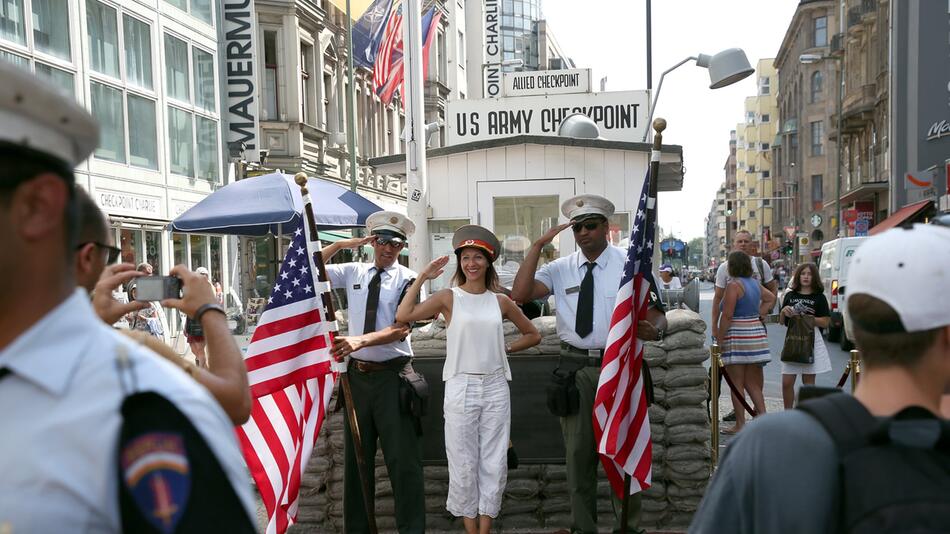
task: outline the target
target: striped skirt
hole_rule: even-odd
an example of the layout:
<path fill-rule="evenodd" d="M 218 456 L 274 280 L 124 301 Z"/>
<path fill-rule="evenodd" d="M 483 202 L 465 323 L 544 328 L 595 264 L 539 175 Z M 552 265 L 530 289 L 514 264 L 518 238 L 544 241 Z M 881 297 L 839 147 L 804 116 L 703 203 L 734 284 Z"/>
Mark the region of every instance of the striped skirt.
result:
<path fill-rule="evenodd" d="M 735 317 L 723 340 L 722 359 L 726 365 L 768 363 L 771 359 L 766 328 L 758 317 Z"/>

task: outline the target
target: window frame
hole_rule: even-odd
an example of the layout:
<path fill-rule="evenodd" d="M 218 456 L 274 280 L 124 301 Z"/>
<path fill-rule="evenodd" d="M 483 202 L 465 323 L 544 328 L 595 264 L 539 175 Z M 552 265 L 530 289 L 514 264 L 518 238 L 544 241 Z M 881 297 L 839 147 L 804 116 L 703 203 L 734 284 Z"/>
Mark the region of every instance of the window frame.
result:
<path fill-rule="evenodd" d="M 812 31 L 812 47 L 819 47 L 828 46 L 829 41 L 828 38 L 828 26 L 827 15 L 813 18 Z M 823 42 L 819 42 L 818 37 L 820 30 L 824 32 L 824 37 Z M 819 27 L 819 21 L 823 21 L 823 26 Z"/>
<path fill-rule="evenodd" d="M 196 103 L 195 49 L 210 55 L 212 66 L 212 81 L 217 82 L 218 75 L 217 51 L 208 48 L 164 26 L 161 33 L 162 51 L 162 66 L 166 64 L 164 53 L 165 49 L 164 44 L 167 35 L 185 43 L 189 81 L 187 87 L 189 94 L 188 102 L 166 95 L 164 104 L 165 132 L 167 143 L 164 160 L 168 168 L 169 175 L 190 180 L 199 180 L 210 183 L 222 184 L 221 153 L 221 129 L 220 110 L 221 104 L 219 96 L 216 91 L 212 110 L 208 110 Z M 170 134 L 172 110 L 188 113 L 191 124 L 191 169 L 193 175 L 181 174 L 172 170 L 171 160 L 173 147 Z M 215 136 L 215 178 L 199 176 L 201 159 L 199 149 L 199 117 L 211 121 L 215 124 L 214 132 Z"/>
<path fill-rule="evenodd" d="M 809 123 L 810 147 L 810 156 L 816 157 L 825 155 L 824 144 L 824 122 L 820 120 L 818 121 L 812 121 Z M 817 127 L 817 136 L 816 133 L 816 125 Z"/>
<path fill-rule="evenodd" d="M 77 43 L 81 44 L 84 40 L 80 34 L 79 19 L 80 14 L 77 2 L 66 2 L 69 35 L 68 40 L 70 60 L 39 50 L 35 45 L 33 15 L 33 0 L 22 0 L 23 14 L 24 42 L 23 44 L 0 37 L 0 51 L 17 57 L 30 72 L 35 73 L 37 64 L 52 68 L 69 74 L 72 78 L 72 85 L 70 96 L 76 100 L 79 95 L 79 73 L 77 57 L 81 48 L 77 48 Z"/>
<path fill-rule="evenodd" d="M 818 103 L 824 98 L 824 75 L 820 69 L 814 71 L 810 77 L 809 94 L 809 103 Z"/>
<path fill-rule="evenodd" d="M 195 15 L 194 10 L 192 5 L 195 0 L 181 0 L 185 5 L 184 9 L 172 3 L 171 0 L 160 0 L 160 3 L 171 7 L 179 11 L 186 13 L 193 18 L 212 27 L 212 28 L 216 27 L 216 0 L 209 0 L 209 4 L 210 20 L 206 20 Z"/>
<path fill-rule="evenodd" d="M 118 53 L 119 67 L 118 78 L 94 70 L 91 66 L 91 55 L 88 48 L 89 44 L 88 35 L 84 35 L 84 47 L 87 76 L 87 87 L 91 95 L 93 82 L 118 91 L 122 94 L 123 134 L 125 153 L 123 162 L 97 157 L 94 153 L 91 157 L 97 160 L 111 164 L 159 173 L 162 169 L 162 160 L 160 146 L 160 122 L 158 117 L 160 102 L 159 95 L 155 88 L 155 70 L 156 66 L 154 45 L 155 25 L 152 21 L 145 19 L 135 12 L 103 0 L 83 0 L 87 3 L 93 1 L 115 10 L 117 35 L 120 53 Z M 154 168 L 131 163 L 131 129 L 129 121 L 129 111 L 128 98 L 130 94 L 153 102 L 155 111 L 155 155 Z M 151 64 L 152 89 L 148 89 L 128 82 L 125 47 L 125 26 L 126 16 L 149 27 L 149 55 L 152 59 Z"/>

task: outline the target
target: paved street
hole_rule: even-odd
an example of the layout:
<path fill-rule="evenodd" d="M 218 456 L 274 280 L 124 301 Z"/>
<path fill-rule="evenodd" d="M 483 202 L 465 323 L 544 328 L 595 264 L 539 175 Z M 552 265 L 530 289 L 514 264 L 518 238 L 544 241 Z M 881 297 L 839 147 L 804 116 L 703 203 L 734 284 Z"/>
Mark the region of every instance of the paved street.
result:
<path fill-rule="evenodd" d="M 769 338 L 769 343 L 773 360 L 765 367 L 765 395 L 767 399 L 777 399 L 779 408 L 782 400 L 781 384 L 781 365 L 779 359 L 784 340 L 786 330 L 785 326 L 770 323 L 767 327 Z M 839 344 L 826 341 L 826 345 L 830 356 L 833 370 L 831 372 L 818 375 L 816 381 L 819 386 L 835 386 L 846 366 L 849 356 L 847 352 L 841 350 Z M 707 334 L 711 328 L 711 314 L 713 294 L 713 283 L 701 282 L 700 305 L 700 313 L 707 324 Z"/>

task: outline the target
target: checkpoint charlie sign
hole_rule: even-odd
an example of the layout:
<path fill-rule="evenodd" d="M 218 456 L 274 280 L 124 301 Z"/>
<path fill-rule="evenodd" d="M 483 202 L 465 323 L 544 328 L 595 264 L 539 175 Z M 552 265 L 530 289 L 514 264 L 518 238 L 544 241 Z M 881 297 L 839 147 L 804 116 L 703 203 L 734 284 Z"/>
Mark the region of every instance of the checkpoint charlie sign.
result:
<path fill-rule="evenodd" d="M 627 91 L 622 92 L 584 93 L 506 98 L 472 99 L 449 101 L 446 106 L 447 145 L 451 145 L 521 135 L 556 136 L 561 120 L 574 113 L 584 113 L 598 125 L 602 137 L 608 140 L 630 142 L 641 142 L 644 136 L 649 108 L 648 91 Z"/>
<path fill-rule="evenodd" d="M 505 95 L 510 97 L 552 94 L 577 93 L 590 93 L 591 69 L 572 69 L 570 70 L 550 70 L 544 71 L 510 72 L 504 74 L 504 83 Z"/>

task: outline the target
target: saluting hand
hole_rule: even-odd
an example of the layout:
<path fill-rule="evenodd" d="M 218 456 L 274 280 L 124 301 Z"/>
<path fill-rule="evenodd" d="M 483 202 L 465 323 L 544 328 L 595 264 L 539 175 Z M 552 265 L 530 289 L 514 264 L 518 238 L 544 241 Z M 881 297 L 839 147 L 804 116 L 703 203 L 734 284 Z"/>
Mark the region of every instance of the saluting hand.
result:
<path fill-rule="evenodd" d="M 127 314 L 149 307 L 149 302 L 135 301 L 127 303 L 120 302 L 114 298 L 112 294 L 115 289 L 135 278 L 145 274 L 136 270 L 135 265 L 128 263 L 105 266 L 93 292 L 92 304 L 96 314 L 105 322 L 110 325 L 114 324 Z"/>
<path fill-rule="evenodd" d="M 573 224 L 570 222 L 565 223 L 554 226 L 550 229 L 538 239 L 535 243 L 536 244 L 543 246 L 553 241 L 554 238 L 560 233 L 571 226 Z"/>
<path fill-rule="evenodd" d="M 421 275 L 424 279 L 429 280 L 435 279 L 443 273 L 444 268 L 447 264 L 450 256 L 444 255 L 430 262 L 422 272 Z"/>
<path fill-rule="evenodd" d="M 373 243 L 376 239 L 376 235 L 368 235 L 370 236 L 352 238 L 338 241 L 337 243 L 340 248 L 350 249 L 354 249 L 364 245 Z"/>

